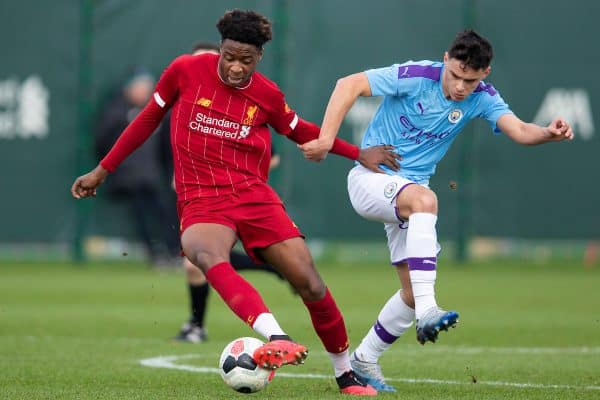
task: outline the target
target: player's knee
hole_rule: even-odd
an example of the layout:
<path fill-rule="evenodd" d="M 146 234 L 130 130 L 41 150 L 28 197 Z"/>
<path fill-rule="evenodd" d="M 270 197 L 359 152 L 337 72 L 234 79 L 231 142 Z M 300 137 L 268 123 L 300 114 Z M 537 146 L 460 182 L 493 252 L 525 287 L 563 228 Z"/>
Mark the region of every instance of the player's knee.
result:
<path fill-rule="evenodd" d="M 200 250 L 193 249 L 185 252 L 186 256 L 193 265 L 199 268 L 203 271 L 205 271 L 212 266 L 227 260 L 227 258 L 211 252 Z"/>
<path fill-rule="evenodd" d="M 204 275 L 201 269 L 195 265 L 186 258 L 184 258 L 183 264 L 188 282 L 196 284 L 204 283 L 205 279 Z"/>
<path fill-rule="evenodd" d="M 325 294 L 326 288 L 324 282 L 320 279 L 306 279 L 293 287 L 304 301 L 316 301 L 322 299 Z"/>
<path fill-rule="evenodd" d="M 183 266 L 186 273 L 193 273 L 194 270 L 198 270 L 199 268 L 190 261 L 187 257 L 183 257 Z"/>
<path fill-rule="evenodd" d="M 425 191 L 416 196 L 412 203 L 412 212 L 414 213 L 418 212 L 427 213 L 437 214 L 438 208 L 438 202 L 437 197 L 433 191 Z"/>

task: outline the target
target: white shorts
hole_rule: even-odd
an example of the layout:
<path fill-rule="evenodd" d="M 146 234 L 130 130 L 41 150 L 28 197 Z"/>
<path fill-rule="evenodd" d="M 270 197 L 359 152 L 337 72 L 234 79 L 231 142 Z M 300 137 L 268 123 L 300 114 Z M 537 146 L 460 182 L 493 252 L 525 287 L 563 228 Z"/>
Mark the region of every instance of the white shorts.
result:
<path fill-rule="evenodd" d="M 363 166 L 359 165 L 351 169 L 348 175 L 348 192 L 351 203 L 356 212 L 366 219 L 375 221 L 383 222 L 387 236 L 391 263 L 395 265 L 406 261 L 407 257 L 406 248 L 406 237 L 408 226 L 408 221 L 401 218 L 397 213 L 395 200 L 399 193 L 408 186 L 416 183 L 404 177 L 373 172 Z M 437 252 L 441 250 L 439 243 L 437 243 Z"/>

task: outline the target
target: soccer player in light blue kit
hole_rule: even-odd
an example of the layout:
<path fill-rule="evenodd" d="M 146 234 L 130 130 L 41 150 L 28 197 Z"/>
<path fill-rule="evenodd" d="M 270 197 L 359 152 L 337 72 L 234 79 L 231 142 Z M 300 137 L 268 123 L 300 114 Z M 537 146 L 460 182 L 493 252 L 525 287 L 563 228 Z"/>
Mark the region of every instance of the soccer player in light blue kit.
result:
<path fill-rule="evenodd" d="M 352 355 L 352 367 L 379 391 L 396 391 L 386 383 L 377 360 L 385 350 L 416 321 L 417 340 L 422 344 L 435 341 L 440 330 L 447 330 L 458 322 L 458 312 L 441 310 L 435 299 L 436 257 L 440 249 L 435 228 L 438 209 L 436 194 L 428 187 L 429 178 L 434 174 L 436 166 L 464 126 L 472 119 L 479 117 L 486 119 L 495 133 L 502 132 L 519 144 L 530 145 L 574 139 L 569 123 L 558 117 L 545 127 L 523 122 L 513 113 L 493 86 L 482 81 L 489 74 L 493 52 L 490 43 L 471 29 L 458 34 L 441 62 L 421 61 L 394 65 L 351 75 L 338 80 L 326 109 L 319 138 L 299 146 L 306 158 L 319 162 L 326 156 L 345 116 L 358 96 L 385 96 L 366 131 L 362 144 L 363 148 L 384 144 L 393 145 L 401 160 L 399 171 L 381 165 L 381 174 L 357 165 L 348 173 L 348 189 L 351 202 L 357 213 L 367 219 L 384 222 L 392 264 L 396 267 L 402 289 L 394 294 L 382 308 L 375 323 Z"/>

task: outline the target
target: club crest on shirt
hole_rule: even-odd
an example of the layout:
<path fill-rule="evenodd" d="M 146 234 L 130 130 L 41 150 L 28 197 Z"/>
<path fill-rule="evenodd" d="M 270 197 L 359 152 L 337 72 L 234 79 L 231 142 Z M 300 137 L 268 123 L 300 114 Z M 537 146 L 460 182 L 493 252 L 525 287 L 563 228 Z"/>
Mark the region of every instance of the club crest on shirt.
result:
<path fill-rule="evenodd" d="M 384 188 L 384 195 L 386 198 L 390 198 L 393 197 L 396 192 L 398 185 L 396 182 L 389 182 Z"/>
<path fill-rule="evenodd" d="M 245 125 L 251 125 L 255 117 L 255 115 L 258 109 L 258 106 L 254 105 L 250 106 L 246 109 L 246 115 L 242 123 Z"/>
<path fill-rule="evenodd" d="M 212 100 L 205 98 L 201 98 L 195 103 L 198 105 L 200 105 L 207 108 L 211 106 L 212 102 Z"/>
<path fill-rule="evenodd" d="M 453 109 L 448 115 L 448 121 L 453 124 L 455 124 L 459 122 L 462 118 L 463 117 L 463 113 L 462 110 L 458 109 Z"/>

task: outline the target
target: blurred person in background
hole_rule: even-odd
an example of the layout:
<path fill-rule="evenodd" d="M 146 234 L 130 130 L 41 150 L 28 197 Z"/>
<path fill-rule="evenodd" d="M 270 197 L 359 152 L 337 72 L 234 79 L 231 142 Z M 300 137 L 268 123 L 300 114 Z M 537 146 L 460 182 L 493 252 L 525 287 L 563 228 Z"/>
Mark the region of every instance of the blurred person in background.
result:
<path fill-rule="evenodd" d="M 188 258 L 184 256 L 183 261 L 188 288 L 190 311 L 190 316 L 187 322 L 183 324 L 175 339 L 193 343 L 199 343 L 207 340 L 207 331 L 204 324 L 210 287 L 202 270 L 190 262 Z M 247 255 L 240 251 L 232 249 L 230 256 L 230 263 L 236 271 L 249 270 L 257 270 L 272 273 L 280 279 L 284 280 L 283 276 L 269 264 L 263 263 L 257 263 Z M 219 45 L 208 42 L 198 42 L 192 48 L 192 55 L 198 55 L 208 53 L 219 54 Z M 269 166 L 269 171 L 277 167 L 280 162 L 280 156 L 276 153 L 274 145 L 271 152 L 271 158 Z M 171 120 L 168 116 L 166 120 Z M 175 184 L 173 180 L 173 189 Z"/>
<path fill-rule="evenodd" d="M 177 261 L 180 248 L 177 230 L 177 220 L 174 206 L 171 210 L 166 203 L 164 186 L 167 161 L 164 157 L 162 137 L 167 136 L 169 132 L 164 130 L 166 124 L 160 124 L 153 135 L 124 162 L 107 183 L 107 191 L 112 200 L 126 205 L 137 233 L 142 242 L 151 263 L 156 266 L 173 266 Z M 137 67 L 118 93 L 110 100 L 102 111 L 96 132 L 95 141 L 96 152 L 99 159 L 105 157 L 122 132 L 137 116 L 151 97 L 156 80 L 149 71 L 142 67 Z"/>
<path fill-rule="evenodd" d="M 349 342 L 343 317 L 333 297 L 316 269 L 302 233 L 287 213 L 281 199 L 267 183 L 271 150 L 271 134 L 269 126 L 297 143 L 304 143 L 319 136 L 319 127 L 300 118 L 288 104 L 276 84 L 255 70 L 263 54 L 263 45 L 272 38 L 271 21 L 254 11 L 231 10 L 225 13 L 216 24 L 221 36 L 220 54 L 183 55 L 174 60 L 163 73 L 150 100 L 142 111 L 123 132 L 108 154 L 92 171 L 75 179 L 70 192 L 77 199 L 95 196 L 98 187 L 123 161 L 151 135 L 171 107 L 174 116 L 171 120 L 171 137 L 180 223 L 182 249 L 189 260 L 203 271 L 207 280 L 237 316 L 268 341 L 254 352 L 254 361 L 264 368 L 275 369 L 288 364 L 302 364 L 308 353 L 306 347 L 293 341 L 280 326 L 257 290 L 234 269 L 230 262 L 231 249 L 239 239 L 248 253 L 257 261 L 270 263 L 292 284 L 307 308 L 314 329 L 328 353 L 339 390 L 345 394 L 374 396 L 378 392 L 353 373 L 348 352 Z M 382 163 L 395 168 L 397 156 L 385 145 L 362 150 L 337 138 L 330 150 L 377 171 Z"/>
<path fill-rule="evenodd" d="M 436 278 L 437 255 L 440 249 L 437 239 L 436 226 L 438 209 L 437 196 L 427 185 L 438 163 L 467 122 L 478 117 L 485 119 L 495 133 L 503 133 L 518 144 L 531 145 L 574 139 L 570 124 L 561 118 L 556 118 L 546 127 L 524 122 L 513 113 L 493 86 L 482 81 L 488 76 L 493 55 L 491 44 L 471 29 L 458 34 L 443 57 L 443 62 L 413 61 L 353 74 L 338 80 L 326 109 L 319 138 L 300 146 L 309 160 L 320 161 L 326 156 L 346 114 L 359 96 L 385 96 L 365 133 L 361 147 L 365 148 L 391 142 L 402 159 L 400 169 L 395 171 L 383 166 L 386 174 L 377 174 L 357 164 L 348 174 L 348 189 L 351 202 L 357 213 L 367 219 L 384 222 L 392 264 L 396 267 L 402 290 L 394 294 L 382 308 L 375 323 L 351 356 L 353 369 L 379 391 L 396 391 L 386 383 L 378 362 L 381 355 L 415 322 L 418 343 L 435 342 L 440 330 L 447 330 L 458 322 L 458 312 L 442 310 L 436 303 L 434 286 Z"/>

